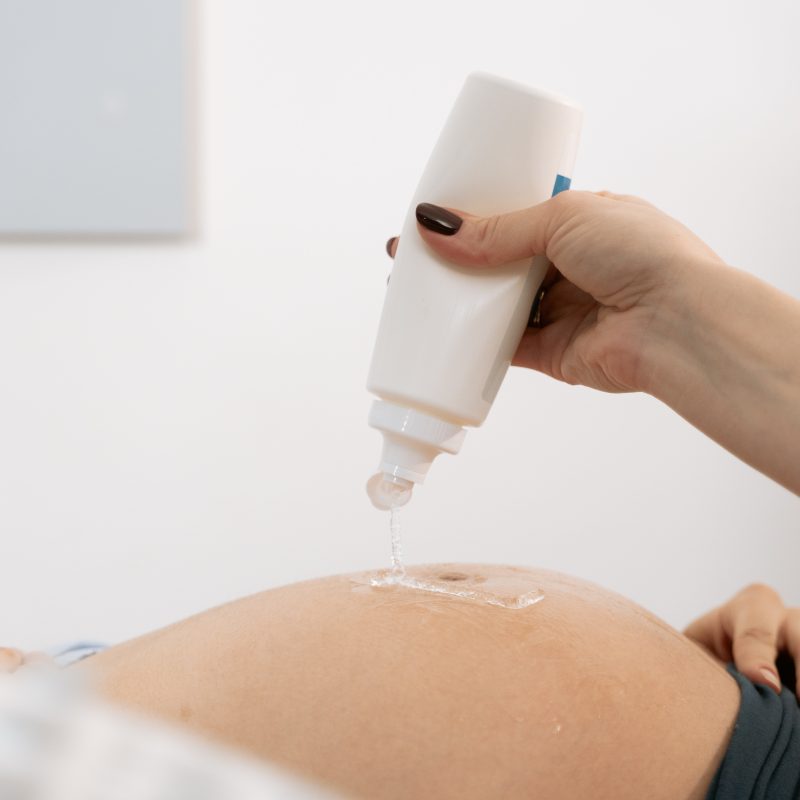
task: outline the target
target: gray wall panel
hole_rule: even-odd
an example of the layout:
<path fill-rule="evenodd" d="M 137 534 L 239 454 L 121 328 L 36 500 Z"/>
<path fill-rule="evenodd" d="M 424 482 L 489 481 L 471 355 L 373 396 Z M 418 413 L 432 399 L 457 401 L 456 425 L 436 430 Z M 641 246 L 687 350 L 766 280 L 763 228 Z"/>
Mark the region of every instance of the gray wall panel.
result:
<path fill-rule="evenodd" d="M 175 0 L 0 0 L 0 234 L 178 234 L 186 232 L 189 224 L 187 1 Z"/>

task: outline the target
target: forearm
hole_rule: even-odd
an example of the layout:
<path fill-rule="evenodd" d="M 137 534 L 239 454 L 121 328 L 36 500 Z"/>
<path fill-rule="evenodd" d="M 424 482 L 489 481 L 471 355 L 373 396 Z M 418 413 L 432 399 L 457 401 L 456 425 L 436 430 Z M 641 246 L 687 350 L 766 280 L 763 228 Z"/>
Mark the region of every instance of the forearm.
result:
<path fill-rule="evenodd" d="M 654 336 L 653 363 L 647 391 L 667 404 L 688 421 L 744 461 L 800 495 L 800 302 L 749 274 L 727 266 L 709 263 L 694 270 L 673 306 L 664 315 L 664 324 Z"/>

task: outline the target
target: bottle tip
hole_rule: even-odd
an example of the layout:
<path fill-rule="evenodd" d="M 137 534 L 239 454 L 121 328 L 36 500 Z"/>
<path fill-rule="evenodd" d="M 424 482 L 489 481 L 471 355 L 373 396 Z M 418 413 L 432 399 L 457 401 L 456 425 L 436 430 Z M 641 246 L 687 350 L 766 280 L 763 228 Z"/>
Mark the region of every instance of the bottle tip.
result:
<path fill-rule="evenodd" d="M 380 510 L 385 511 L 403 506 L 408 503 L 411 498 L 414 485 L 412 481 L 380 472 L 370 477 L 366 486 L 367 493 L 374 506 Z"/>

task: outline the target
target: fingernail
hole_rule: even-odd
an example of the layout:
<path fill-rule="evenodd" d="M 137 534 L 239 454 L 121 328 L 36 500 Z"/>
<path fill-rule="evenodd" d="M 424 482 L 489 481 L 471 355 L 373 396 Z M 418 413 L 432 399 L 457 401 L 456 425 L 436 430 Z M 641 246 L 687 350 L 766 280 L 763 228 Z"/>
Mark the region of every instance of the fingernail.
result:
<path fill-rule="evenodd" d="M 392 250 L 393 244 L 398 237 L 394 236 L 390 237 L 386 243 L 386 251 L 389 256 L 392 257 Z"/>
<path fill-rule="evenodd" d="M 779 692 L 781 691 L 781 684 L 779 679 L 777 675 L 771 669 L 765 668 L 761 668 L 760 671 L 765 680 L 774 688 Z"/>
<path fill-rule="evenodd" d="M 451 236 L 458 232 L 461 226 L 463 221 L 460 217 L 448 210 L 439 206 L 428 203 L 421 203 L 416 208 L 416 217 L 419 223 L 431 231 L 444 235 Z"/>

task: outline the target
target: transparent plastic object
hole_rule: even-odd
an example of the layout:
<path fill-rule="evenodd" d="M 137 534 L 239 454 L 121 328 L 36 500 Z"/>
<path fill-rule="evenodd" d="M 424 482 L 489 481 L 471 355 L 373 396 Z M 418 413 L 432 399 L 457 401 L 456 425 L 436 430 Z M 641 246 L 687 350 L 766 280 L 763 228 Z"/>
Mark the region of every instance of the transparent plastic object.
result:
<path fill-rule="evenodd" d="M 514 610 L 524 609 L 541 601 L 545 596 L 527 570 L 508 566 L 493 566 L 488 569 L 478 567 L 472 568 L 467 565 L 438 564 L 413 566 L 399 572 L 395 569 L 361 573 L 350 579 L 359 587 L 371 587 L 376 591 L 397 587 L 448 596 Z"/>
<path fill-rule="evenodd" d="M 371 501 L 376 508 L 383 511 L 391 510 L 406 505 L 411 498 L 414 486 L 413 482 L 399 477 L 379 472 L 370 477 L 367 483 L 367 493 Z"/>

